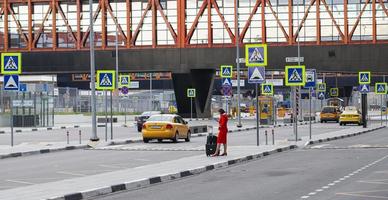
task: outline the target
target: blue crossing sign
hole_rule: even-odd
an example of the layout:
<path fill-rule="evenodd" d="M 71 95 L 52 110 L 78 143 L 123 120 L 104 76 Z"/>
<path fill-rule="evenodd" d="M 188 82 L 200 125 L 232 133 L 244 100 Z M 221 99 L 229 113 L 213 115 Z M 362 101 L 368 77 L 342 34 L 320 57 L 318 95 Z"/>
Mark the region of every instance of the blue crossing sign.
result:
<path fill-rule="evenodd" d="M 25 83 L 19 83 L 19 91 L 22 92 L 27 92 L 28 91 L 27 86 L 27 84 Z"/>
<path fill-rule="evenodd" d="M 265 44 L 249 44 L 245 45 L 245 61 L 246 66 L 250 67 L 257 66 L 266 66 L 267 64 L 267 45 Z"/>
<path fill-rule="evenodd" d="M 232 87 L 232 83 L 231 78 L 222 78 L 222 86 L 226 86 L 225 85 Z"/>
<path fill-rule="evenodd" d="M 375 86 L 375 93 L 378 94 L 387 94 L 387 83 L 376 83 Z"/>
<path fill-rule="evenodd" d="M 274 93 L 274 87 L 273 83 L 265 83 L 267 84 L 262 84 L 262 89 L 261 87 L 262 91 L 262 94 L 265 95 L 273 95 Z"/>
<path fill-rule="evenodd" d="M 187 91 L 187 97 L 191 98 L 195 98 L 196 96 L 196 89 L 194 88 L 188 88 Z"/>
<path fill-rule="evenodd" d="M 306 79 L 305 86 L 303 87 L 310 88 L 315 88 L 316 86 L 316 70 L 314 69 L 307 69 L 306 72 Z"/>
<path fill-rule="evenodd" d="M 130 85 L 130 76 L 128 75 L 120 75 L 119 78 L 119 86 L 120 88 L 125 87 L 129 87 Z"/>
<path fill-rule="evenodd" d="M 363 71 L 365 72 L 359 72 L 359 84 L 362 85 L 370 84 L 371 82 L 371 72 L 367 71 Z"/>
<path fill-rule="evenodd" d="M 99 90 L 114 90 L 115 88 L 115 70 L 98 70 L 97 73 L 97 84 L 96 88 Z"/>
<path fill-rule="evenodd" d="M 305 68 L 304 64 L 300 66 L 286 66 L 285 71 L 285 82 L 286 86 L 304 86 L 306 81 Z"/>
<path fill-rule="evenodd" d="M 363 85 L 359 85 L 359 88 L 358 88 L 361 93 L 364 94 L 371 92 L 370 91 L 370 85 L 364 84 Z"/>
<path fill-rule="evenodd" d="M 21 57 L 21 53 L 2 53 L 1 56 L 1 73 L 4 74 L 19 74 L 21 73 L 22 63 Z"/>
<path fill-rule="evenodd" d="M 323 91 L 319 91 L 318 94 L 318 99 L 323 100 L 325 99 L 325 92 Z"/>
<path fill-rule="evenodd" d="M 326 83 L 318 83 L 317 86 L 317 91 L 321 92 L 325 92 L 326 90 Z"/>
<path fill-rule="evenodd" d="M 220 71 L 220 76 L 223 78 L 232 78 L 233 68 L 233 66 L 226 65 L 222 65 Z"/>
<path fill-rule="evenodd" d="M 249 67 L 248 70 L 248 83 L 255 84 L 260 84 L 265 82 L 265 67 Z"/>
<path fill-rule="evenodd" d="M 338 97 L 339 95 L 339 89 L 337 88 L 330 88 L 330 96 L 333 97 Z"/>
<path fill-rule="evenodd" d="M 4 79 L 3 84 L 4 90 L 9 91 L 18 91 L 19 89 L 19 76 L 17 75 L 4 75 Z"/>

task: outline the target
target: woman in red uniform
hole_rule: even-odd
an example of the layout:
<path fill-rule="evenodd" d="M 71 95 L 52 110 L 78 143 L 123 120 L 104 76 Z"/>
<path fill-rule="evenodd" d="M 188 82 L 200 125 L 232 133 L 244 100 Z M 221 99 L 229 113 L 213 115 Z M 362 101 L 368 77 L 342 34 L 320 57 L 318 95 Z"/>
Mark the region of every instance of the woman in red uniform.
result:
<path fill-rule="evenodd" d="M 223 154 L 220 155 L 222 156 L 226 156 L 227 154 L 227 135 L 228 129 L 227 127 L 228 117 L 224 110 L 223 109 L 219 109 L 220 116 L 219 123 L 219 131 L 217 139 L 217 145 L 215 153 L 211 156 L 219 156 L 220 152 L 220 147 L 222 143 L 224 148 Z"/>

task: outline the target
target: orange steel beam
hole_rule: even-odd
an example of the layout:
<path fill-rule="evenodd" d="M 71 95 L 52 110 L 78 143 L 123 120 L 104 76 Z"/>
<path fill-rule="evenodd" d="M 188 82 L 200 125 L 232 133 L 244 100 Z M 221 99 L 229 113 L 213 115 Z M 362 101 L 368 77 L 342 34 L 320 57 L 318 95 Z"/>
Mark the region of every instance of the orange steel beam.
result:
<path fill-rule="evenodd" d="M 253 8 L 252 12 L 251 12 L 249 17 L 243 29 L 240 34 L 239 41 L 240 42 L 242 42 L 245 37 L 246 33 L 248 29 L 251 24 L 252 19 L 253 17 L 257 12 L 259 6 L 262 2 L 261 0 L 257 0 L 255 6 Z"/>
<path fill-rule="evenodd" d="M 262 43 L 265 44 L 266 42 L 266 31 L 265 10 L 266 0 L 260 0 L 262 1 L 261 4 L 261 21 L 262 37 Z"/>
<path fill-rule="evenodd" d="M 90 31 L 90 26 L 89 26 L 86 32 L 87 33 L 84 33 L 81 45 L 84 46 L 85 46 L 85 44 L 88 38 Z M 96 22 L 96 20 L 100 11 L 101 11 L 101 7 L 100 3 L 99 3 L 97 8 L 93 16 L 93 22 Z M 90 10 L 89 12 L 91 12 Z"/>
<path fill-rule="evenodd" d="M 36 44 L 41 35 L 42 31 L 43 33 L 44 25 L 45 21 L 47 21 L 47 19 L 52 9 L 51 4 L 50 4 L 48 9 L 40 25 L 37 33 L 35 33 L 35 37 L 33 42 L 33 46 L 36 46 Z"/>
<path fill-rule="evenodd" d="M 152 17 L 152 47 L 155 48 L 156 48 L 157 44 L 157 15 L 156 11 L 155 0 L 151 0 Z"/>
<path fill-rule="evenodd" d="M 33 47 L 32 40 L 33 42 L 32 27 L 32 0 L 28 0 L 28 39 L 29 37 L 28 44 L 28 50 L 31 51 Z"/>
<path fill-rule="evenodd" d="M 77 12 L 76 14 L 77 18 L 77 38 L 76 42 L 77 40 L 76 46 L 77 50 L 80 50 L 82 46 L 82 42 L 81 27 L 81 13 L 82 11 L 81 0 L 76 0 Z"/>
<path fill-rule="evenodd" d="M 107 21 L 106 10 L 105 1 L 109 1 L 107 0 L 100 0 L 101 10 L 101 27 L 102 29 L 101 33 L 102 37 L 102 49 L 105 49 L 107 44 Z"/>
<path fill-rule="evenodd" d="M 361 19 L 362 15 L 364 12 L 366 8 L 370 1 L 371 0 L 366 0 L 366 1 L 363 8 L 362 9 L 357 18 L 356 22 L 353 27 L 351 32 L 350 32 L 349 36 L 350 40 L 352 38 L 355 31 Z"/>
<path fill-rule="evenodd" d="M 212 47 L 213 41 L 213 30 L 212 23 L 211 8 L 212 8 L 211 1 L 213 0 L 206 0 L 208 1 L 207 4 L 208 21 L 208 47 Z"/>
<path fill-rule="evenodd" d="M 186 47 L 185 46 L 186 28 L 186 21 L 185 16 L 186 18 L 186 12 L 185 7 L 186 9 L 185 1 L 187 0 L 177 0 L 177 15 L 178 15 L 177 19 L 178 25 L 177 24 L 178 30 L 177 32 L 178 36 L 178 42 L 177 46 L 180 48 Z"/>
<path fill-rule="evenodd" d="M 117 27 L 119 34 L 119 36 L 122 37 L 123 40 L 126 40 L 127 39 L 123 30 L 120 24 L 119 24 L 117 16 L 114 15 L 113 10 L 109 2 L 110 1 L 106 1 L 106 8 L 112 19 L 114 21 L 115 27 L 117 26 L 118 28 Z M 114 29 L 116 30 L 116 28 Z"/>
<path fill-rule="evenodd" d="M 289 27 L 289 37 L 288 44 L 291 45 L 294 43 L 293 37 L 294 39 L 293 26 L 293 2 L 292 0 L 288 0 L 288 9 L 289 25 L 288 23 Z"/>
<path fill-rule="evenodd" d="M 278 24 L 281 30 L 287 41 L 289 40 L 289 37 L 283 25 L 279 19 L 278 16 L 274 10 L 271 4 L 270 0 L 268 0 L 267 3 L 267 8 L 268 6 L 271 11 L 276 20 L 276 21 Z"/>
<path fill-rule="evenodd" d="M 329 15 L 332 20 L 332 21 L 334 24 L 342 39 L 343 41 L 345 38 L 345 37 L 340 28 L 334 17 L 332 12 L 329 8 L 325 0 L 321 0 L 323 4 L 325 7 L 325 8 Z M 317 3 L 319 2 L 318 0 Z"/>
<path fill-rule="evenodd" d="M 126 16 L 127 28 L 126 32 L 127 30 L 126 44 L 127 42 L 126 47 L 129 48 L 131 47 L 131 40 L 132 36 L 131 27 L 131 8 L 132 8 L 130 0 L 126 0 Z"/>
<path fill-rule="evenodd" d="M 7 52 L 9 47 L 8 32 L 9 34 L 8 25 L 8 11 L 7 7 L 8 3 L 8 0 L 4 0 L 3 7 L 5 8 L 4 11 L 4 51 Z"/>
<path fill-rule="evenodd" d="M 379 2 L 380 4 L 387 16 L 388 18 L 388 10 L 385 5 L 383 1 L 384 0 L 379 0 Z"/>
<path fill-rule="evenodd" d="M 62 19 L 64 22 L 68 31 L 69 33 L 70 31 L 70 34 L 76 42 L 77 44 L 78 42 L 78 40 L 73 31 L 70 25 L 69 24 L 68 20 L 65 15 L 63 11 L 61 6 L 60 6 L 58 2 L 56 2 L 56 5 L 57 11 L 60 15 L 62 18 Z"/>
<path fill-rule="evenodd" d="M 163 11 L 163 10 L 160 4 L 160 1 L 158 0 L 159 1 L 155 2 L 156 4 L 156 8 L 159 12 L 163 19 L 171 35 L 174 40 L 175 44 L 177 43 L 177 35 L 171 24 L 168 20 L 167 17 Z M 155 14 L 156 15 L 157 15 L 156 11 Z"/>
<path fill-rule="evenodd" d="M 199 19 L 203 14 L 203 13 L 206 8 L 207 4 L 207 0 L 204 0 L 200 9 L 196 16 L 196 17 L 187 35 L 185 43 L 188 44 L 189 44 L 194 32 L 197 27 L 199 20 Z"/>
<path fill-rule="evenodd" d="M 376 0 L 372 0 L 372 35 L 373 39 L 372 40 L 374 44 L 377 42 L 377 32 L 376 27 L 377 29 L 376 22 Z"/>
<path fill-rule="evenodd" d="M 349 42 L 349 32 L 348 15 L 348 0 L 344 0 L 344 37 L 343 41 L 344 39 L 344 44 L 348 44 Z"/>
<path fill-rule="evenodd" d="M 214 0 L 212 1 L 213 7 L 214 7 L 224 26 L 227 31 L 229 36 L 232 42 L 233 41 L 235 40 L 235 37 L 228 25 L 224 17 L 221 13 L 218 5 L 216 1 Z"/>
<path fill-rule="evenodd" d="M 11 9 L 11 4 L 8 5 L 9 12 L 11 15 L 17 27 L 17 28 L 19 35 L 21 35 L 27 46 L 28 44 L 28 40 L 26 36 L 23 32 L 20 22 L 21 21 L 16 20 L 18 19 L 16 18 L 12 8 Z"/>
<path fill-rule="evenodd" d="M 56 28 L 57 30 L 56 25 L 56 12 L 57 14 L 56 7 L 56 0 L 52 0 L 51 2 L 52 12 L 52 41 L 53 49 L 54 51 L 57 47 L 57 33 Z"/>
<path fill-rule="evenodd" d="M 320 0 L 319 0 L 317 1 L 316 2 L 316 36 L 317 44 L 318 46 L 321 42 L 321 30 L 320 15 Z"/>

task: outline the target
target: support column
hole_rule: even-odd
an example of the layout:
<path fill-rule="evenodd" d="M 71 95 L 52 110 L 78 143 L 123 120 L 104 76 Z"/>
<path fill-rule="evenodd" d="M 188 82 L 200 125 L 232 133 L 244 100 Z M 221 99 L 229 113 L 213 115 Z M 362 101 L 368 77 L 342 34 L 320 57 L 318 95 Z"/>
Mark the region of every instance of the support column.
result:
<path fill-rule="evenodd" d="M 187 118 L 190 117 L 190 98 L 187 97 L 187 88 L 196 88 L 196 98 L 193 99 L 193 117 L 203 118 L 207 118 L 211 117 L 211 99 L 213 86 L 214 82 L 215 70 L 209 69 L 196 69 L 189 72 L 191 73 L 173 73 L 172 76 L 175 94 L 177 105 L 178 113 L 182 116 Z"/>

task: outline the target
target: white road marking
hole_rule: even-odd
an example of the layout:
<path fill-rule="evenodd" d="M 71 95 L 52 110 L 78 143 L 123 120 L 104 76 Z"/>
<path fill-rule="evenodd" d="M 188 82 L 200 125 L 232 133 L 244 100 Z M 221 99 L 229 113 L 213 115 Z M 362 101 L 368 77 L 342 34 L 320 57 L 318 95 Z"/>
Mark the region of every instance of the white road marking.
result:
<path fill-rule="evenodd" d="M 75 173 L 71 172 L 63 171 L 57 171 L 56 173 L 69 175 L 76 176 L 88 176 L 85 174 Z"/>
<path fill-rule="evenodd" d="M 310 195 L 311 196 L 316 194 L 316 192 L 312 192 L 307 195 Z"/>
<path fill-rule="evenodd" d="M 4 181 L 10 182 L 23 184 L 32 185 L 36 183 L 26 182 L 26 181 L 12 180 L 9 179 Z"/>
<path fill-rule="evenodd" d="M 122 169 L 123 167 L 113 165 L 109 165 L 101 164 L 97 166 L 108 168 L 117 169 Z"/>
<path fill-rule="evenodd" d="M 309 198 L 309 196 L 302 196 L 301 199 L 305 199 Z"/>

